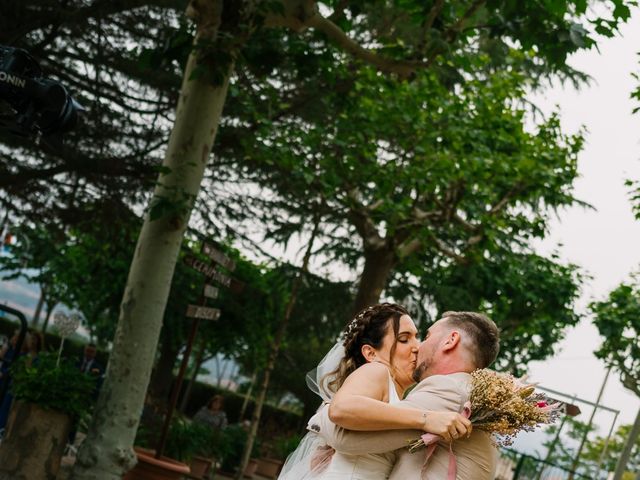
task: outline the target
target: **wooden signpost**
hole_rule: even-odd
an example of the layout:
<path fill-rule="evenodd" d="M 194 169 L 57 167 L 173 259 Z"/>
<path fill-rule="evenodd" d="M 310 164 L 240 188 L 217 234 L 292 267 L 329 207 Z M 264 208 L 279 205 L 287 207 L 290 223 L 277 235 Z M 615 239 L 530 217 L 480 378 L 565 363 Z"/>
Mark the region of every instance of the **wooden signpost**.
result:
<path fill-rule="evenodd" d="M 218 288 L 211 285 L 205 284 L 204 286 L 203 295 L 207 298 L 211 299 L 215 299 L 217 298 L 219 293 L 219 289 Z"/>
<path fill-rule="evenodd" d="M 219 309 L 205 306 L 207 299 L 216 299 L 219 294 L 219 288 L 205 283 L 201 297 L 201 305 L 187 305 L 186 317 L 193 319 L 192 325 L 178 375 L 173 388 L 158 447 L 156 449 L 156 458 L 160 458 L 164 453 L 169 429 L 188 364 L 199 325 L 201 320 L 214 321 L 218 320 L 221 314 Z M 190 267 L 206 276 L 208 280 L 215 282 L 236 292 L 241 291 L 245 284 L 232 278 L 219 270 L 219 265 L 231 272 L 235 271 L 236 263 L 213 245 L 204 241 L 201 252 L 218 265 L 211 265 L 190 255 L 185 257 L 184 262 Z"/>
<path fill-rule="evenodd" d="M 220 272 L 216 266 L 212 266 L 205 263 L 191 256 L 186 256 L 184 262 L 189 266 L 195 270 L 207 276 L 210 280 L 215 281 L 228 288 L 231 284 L 231 278 L 228 276 Z"/>
<path fill-rule="evenodd" d="M 193 305 L 188 305 L 186 315 L 187 317 L 197 319 L 214 320 L 218 319 L 221 313 L 219 309 Z"/>
<path fill-rule="evenodd" d="M 202 253 L 209 257 L 212 260 L 223 267 L 232 272 L 235 270 L 236 266 L 235 262 L 222 253 L 210 244 L 204 242 L 202 246 Z"/>

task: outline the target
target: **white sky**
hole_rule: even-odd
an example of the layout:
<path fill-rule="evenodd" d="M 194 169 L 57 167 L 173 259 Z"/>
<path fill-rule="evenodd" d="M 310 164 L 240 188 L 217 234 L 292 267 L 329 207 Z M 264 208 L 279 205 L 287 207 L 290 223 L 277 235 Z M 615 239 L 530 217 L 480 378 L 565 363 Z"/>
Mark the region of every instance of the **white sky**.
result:
<path fill-rule="evenodd" d="M 628 190 L 624 185 L 624 179 L 640 179 L 640 114 L 632 115 L 633 102 L 629 95 L 637 85 L 631 74 L 640 71 L 640 10 L 636 9 L 634 18 L 623 28 L 620 37 L 601 41 L 598 51 L 585 52 L 571 57 L 570 64 L 592 76 L 594 83 L 578 92 L 571 87 L 558 86 L 532 98 L 545 112 L 559 106 L 564 132 L 576 132 L 583 124 L 587 129 L 587 143 L 579 159 L 580 178 L 576 184 L 577 197 L 593 205 L 596 211 L 576 207 L 561 212 L 551 227 L 551 234 L 539 247 L 539 252 L 548 253 L 557 248 L 562 258 L 582 266 L 593 278 L 586 283 L 580 303 L 580 311 L 586 311 L 586 305 L 592 300 L 605 298 L 609 291 L 628 278 L 629 273 L 640 268 L 640 222 L 634 219 L 631 211 Z M 532 363 L 529 370 L 533 379 L 550 388 L 595 401 L 605 373 L 604 365 L 591 354 L 600 343 L 597 331 L 587 319 L 568 333 L 554 359 Z M 601 402 L 612 408 L 621 410 L 620 419 L 623 423 L 632 423 L 640 405 L 640 400 L 622 387 L 616 374 L 612 372 Z M 612 417 L 604 414 L 595 418 L 601 426 L 600 434 L 606 434 Z M 582 420 L 587 420 L 591 410 L 583 409 Z"/>

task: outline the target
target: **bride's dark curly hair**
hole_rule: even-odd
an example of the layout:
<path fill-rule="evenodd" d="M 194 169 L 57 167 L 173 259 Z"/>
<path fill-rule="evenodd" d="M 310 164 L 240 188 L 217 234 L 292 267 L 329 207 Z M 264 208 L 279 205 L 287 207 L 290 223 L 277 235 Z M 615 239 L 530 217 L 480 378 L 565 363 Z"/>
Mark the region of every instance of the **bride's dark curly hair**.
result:
<path fill-rule="evenodd" d="M 355 317 L 345 328 L 342 334 L 345 354 L 335 371 L 328 373 L 327 377 L 332 379 L 327 383 L 328 390 L 335 393 L 342 385 L 347 377 L 359 367 L 367 362 L 362 353 L 362 346 L 369 345 L 376 349 L 381 348 L 390 323 L 395 338 L 398 338 L 400 319 L 403 315 L 409 315 L 408 311 L 400 305 L 389 303 L 381 303 L 366 308 L 358 313 Z M 390 362 L 392 362 L 396 347 L 395 341 L 390 349 Z"/>

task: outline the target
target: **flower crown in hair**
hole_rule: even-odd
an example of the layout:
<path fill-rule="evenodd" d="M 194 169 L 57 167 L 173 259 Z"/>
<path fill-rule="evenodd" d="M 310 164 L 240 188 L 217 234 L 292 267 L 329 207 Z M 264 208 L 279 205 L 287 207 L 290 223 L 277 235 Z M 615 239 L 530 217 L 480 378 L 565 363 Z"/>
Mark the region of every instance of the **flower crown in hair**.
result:
<path fill-rule="evenodd" d="M 353 320 L 349 323 L 345 329 L 342 334 L 342 338 L 345 343 L 351 338 L 353 334 L 357 329 L 358 324 L 366 315 L 374 310 L 374 306 L 370 306 L 358 313 Z"/>

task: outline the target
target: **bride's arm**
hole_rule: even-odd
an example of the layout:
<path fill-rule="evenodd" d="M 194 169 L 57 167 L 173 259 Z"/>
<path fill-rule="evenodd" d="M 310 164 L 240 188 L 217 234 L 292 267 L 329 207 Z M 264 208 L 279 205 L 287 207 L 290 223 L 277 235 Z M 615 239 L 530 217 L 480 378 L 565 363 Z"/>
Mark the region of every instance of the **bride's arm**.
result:
<path fill-rule="evenodd" d="M 336 425 L 353 430 L 370 431 L 407 428 L 416 429 L 421 429 L 424 423 L 423 412 L 415 409 L 399 409 L 382 400 L 386 400 L 389 383 L 389 374 L 386 366 L 376 363 L 369 363 L 362 366 L 348 376 L 343 384 L 334 396 L 329 406 L 329 417 Z"/>
<path fill-rule="evenodd" d="M 394 406 L 384 401 L 389 383 L 388 369 L 383 365 L 372 362 L 359 368 L 350 375 L 332 399 L 328 414 L 332 422 L 339 426 L 350 430 L 365 431 L 404 429 L 418 429 L 439 435 L 446 439 L 450 438 L 450 433 L 457 431 L 460 437 L 467 434 L 470 423 L 467 419 L 455 412 L 439 412 Z"/>

